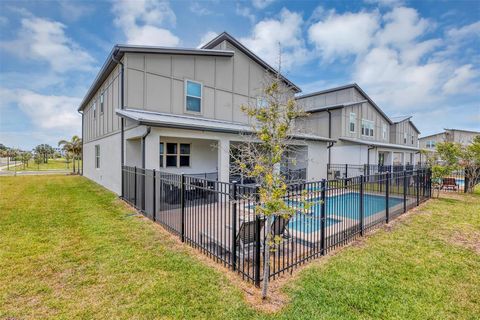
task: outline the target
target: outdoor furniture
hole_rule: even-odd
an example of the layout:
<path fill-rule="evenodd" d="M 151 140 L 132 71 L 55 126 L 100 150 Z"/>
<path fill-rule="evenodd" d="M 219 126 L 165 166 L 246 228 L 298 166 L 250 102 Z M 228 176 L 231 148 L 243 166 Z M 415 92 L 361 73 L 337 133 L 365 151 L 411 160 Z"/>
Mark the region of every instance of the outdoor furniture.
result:
<path fill-rule="evenodd" d="M 446 190 L 458 190 L 458 185 L 455 178 L 443 178 L 442 183 L 441 189 Z"/>
<path fill-rule="evenodd" d="M 255 242 L 256 218 L 251 220 L 245 221 L 240 220 L 240 226 L 236 235 L 235 243 L 237 251 L 237 256 L 241 262 L 247 259 L 253 258 L 255 253 Z M 219 239 L 217 233 L 212 230 L 205 232 L 201 232 L 200 237 L 201 244 L 205 246 L 216 246 L 226 253 L 232 252 L 231 232 L 232 228 L 229 224 L 225 226 L 226 231 L 223 238 Z M 264 229 L 265 219 L 260 219 L 260 230 Z M 260 240 L 261 250 L 263 250 L 263 241 Z"/>
<path fill-rule="evenodd" d="M 281 243 L 275 244 L 277 250 L 281 250 L 285 248 L 290 248 L 290 246 L 293 251 L 294 245 L 293 247 L 294 239 L 288 229 L 288 225 L 290 221 L 291 217 L 285 218 L 282 216 L 276 216 L 272 224 L 272 235 L 274 239 L 280 237 L 281 239 Z"/>

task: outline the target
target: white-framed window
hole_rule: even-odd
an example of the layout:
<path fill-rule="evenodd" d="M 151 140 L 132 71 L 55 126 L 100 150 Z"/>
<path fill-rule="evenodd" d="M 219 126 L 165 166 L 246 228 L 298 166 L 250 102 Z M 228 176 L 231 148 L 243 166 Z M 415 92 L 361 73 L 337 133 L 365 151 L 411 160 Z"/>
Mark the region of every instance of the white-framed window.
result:
<path fill-rule="evenodd" d="M 203 88 L 202 83 L 190 80 L 185 80 L 185 109 L 187 112 L 202 113 L 202 94 Z"/>
<path fill-rule="evenodd" d="M 100 168 L 100 145 L 95 145 L 95 168 L 98 169 Z"/>
<path fill-rule="evenodd" d="M 408 133 L 404 132 L 404 138 L 403 136 L 404 144 L 408 143 L 407 142 L 407 134 Z"/>
<path fill-rule="evenodd" d="M 268 107 L 268 102 L 265 97 L 261 96 L 258 96 L 256 100 L 256 107 L 259 108 L 264 108 Z"/>
<path fill-rule="evenodd" d="M 349 131 L 352 133 L 356 132 L 355 131 L 356 115 L 356 114 L 352 112 L 351 114 L 350 112 L 349 125 Z"/>
<path fill-rule="evenodd" d="M 387 126 L 388 125 L 384 124 L 382 126 L 382 137 L 385 141 L 387 138 Z"/>
<path fill-rule="evenodd" d="M 435 147 L 435 141 L 431 140 L 428 140 L 426 143 L 426 147 L 430 149 L 436 148 Z"/>
<path fill-rule="evenodd" d="M 92 106 L 93 112 L 93 117 L 96 118 L 96 102 L 94 102 Z"/>
<path fill-rule="evenodd" d="M 103 114 L 104 110 L 104 94 L 103 92 L 100 96 L 100 114 Z"/>
<path fill-rule="evenodd" d="M 374 135 L 374 122 L 370 120 L 368 120 L 362 119 L 362 135 L 367 136 L 373 137 Z"/>
<path fill-rule="evenodd" d="M 164 152 L 165 152 L 164 148 L 164 144 L 165 143 L 161 142 L 159 144 L 159 167 L 162 168 L 164 167 Z"/>
<path fill-rule="evenodd" d="M 165 143 L 166 149 L 161 141 L 160 146 L 160 167 L 190 167 L 190 156 L 191 145 L 187 143 L 177 143 L 169 142 Z"/>

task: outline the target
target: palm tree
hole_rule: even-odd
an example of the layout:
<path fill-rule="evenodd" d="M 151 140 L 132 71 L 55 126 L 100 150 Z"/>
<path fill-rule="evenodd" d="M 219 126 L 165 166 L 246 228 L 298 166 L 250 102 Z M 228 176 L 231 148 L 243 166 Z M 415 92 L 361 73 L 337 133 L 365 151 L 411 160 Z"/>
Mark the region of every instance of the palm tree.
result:
<path fill-rule="evenodd" d="M 77 169 L 77 173 L 81 172 L 80 171 L 80 157 L 82 153 L 82 139 L 80 138 L 76 135 L 74 135 L 71 139 L 70 141 L 65 140 L 61 140 L 58 142 L 58 146 L 63 146 L 63 151 L 64 149 L 66 153 L 71 153 L 73 157 L 73 172 L 75 172 L 75 160 L 79 161 L 78 162 Z"/>

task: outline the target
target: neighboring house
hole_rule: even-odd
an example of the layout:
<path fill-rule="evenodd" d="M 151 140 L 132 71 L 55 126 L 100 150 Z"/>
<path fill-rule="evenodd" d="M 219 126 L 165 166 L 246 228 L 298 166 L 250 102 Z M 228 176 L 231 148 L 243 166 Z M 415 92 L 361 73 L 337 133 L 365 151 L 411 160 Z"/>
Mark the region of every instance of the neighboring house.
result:
<path fill-rule="evenodd" d="M 381 109 L 356 83 L 303 95 L 297 97 L 297 101 L 304 106 L 305 110 L 310 113 L 309 117 L 303 120 L 313 134 L 330 137 L 338 142 L 329 149 L 328 164 L 342 164 L 361 165 L 368 164 L 391 165 L 405 165 L 417 163 L 419 151 L 417 144 L 419 132 L 408 116 L 392 121 Z M 407 140 L 402 139 L 407 136 Z"/>
<path fill-rule="evenodd" d="M 428 150 L 435 150 L 436 144 L 440 142 L 453 142 L 458 143 L 465 146 L 471 143 L 476 135 L 480 135 L 480 131 L 475 131 L 456 129 L 444 129 L 444 131 L 439 133 L 426 136 L 419 139 L 419 144 L 420 148 Z"/>
<path fill-rule="evenodd" d="M 241 104 L 256 104 L 267 73 L 274 74 L 275 70 L 227 33 L 223 33 L 199 49 L 188 49 L 118 45 L 113 48 L 101 70 L 79 107 L 82 117 L 83 157 L 84 175 L 121 195 L 122 190 L 122 165 L 161 170 L 167 172 L 192 174 L 217 173 L 219 181 L 229 182 L 230 170 L 230 147 L 234 144 L 243 142 L 240 133 L 252 132 L 249 120 L 240 109 Z M 299 155 L 295 168 L 305 168 L 308 181 L 326 178 L 327 146 L 333 141 L 317 133 L 296 135 L 291 143 L 298 145 Z M 292 96 L 301 90 L 286 78 L 281 77 L 284 83 L 291 88 Z"/>

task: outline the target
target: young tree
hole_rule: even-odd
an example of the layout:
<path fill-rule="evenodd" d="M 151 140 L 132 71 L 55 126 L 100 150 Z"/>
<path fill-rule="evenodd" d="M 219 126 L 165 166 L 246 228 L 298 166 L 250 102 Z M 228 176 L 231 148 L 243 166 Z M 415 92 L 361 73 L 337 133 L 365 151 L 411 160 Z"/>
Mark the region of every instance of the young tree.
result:
<path fill-rule="evenodd" d="M 308 115 L 297 104 L 291 90 L 277 77 L 268 79 L 262 91 L 263 94 L 256 105 L 244 105 L 240 108 L 251 119 L 253 135 L 244 134 L 243 143 L 239 144 L 231 154 L 235 167 L 245 177 L 254 179 L 257 183 L 259 196 L 259 203 L 256 208 L 256 213 L 266 218 L 265 231 L 266 238 L 264 247 L 265 253 L 263 275 L 262 297 L 266 299 L 268 289 L 270 269 L 270 252 L 273 245 L 282 239 L 274 239 L 271 230 L 272 223 L 276 217 L 288 218 L 295 214 L 297 209 L 288 206 L 285 200 L 287 193 L 286 177 L 280 173 L 280 168 L 290 147 L 290 141 L 295 131 L 295 118 Z M 308 203 L 302 206 L 307 211 Z"/>
<path fill-rule="evenodd" d="M 451 142 L 442 142 L 436 144 L 436 152 L 430 154 L 427 158 L 427 164 L 431 167 L 432 173 L 432 184 L 433 188 L 437 190 L 437 197 L 439 196 L 441 187 L 443 183 L 443 179 L 448 176 L 452 174 L 452 172 L 460 168 L 459 164 L 459 160 L 461 153 L 461 145 Z"/>
<path fill-rule="evenodd" d="M 61 140 L 58 142 L 58 146 L 62 146 L 63 150 L 67 153 L 71 153 L 73 160 L 73 172 L 75 172 L 75 160 L 77 160 L 77 173 L 81 172 L 80 171 L 80 159 L 82 152 L 82 139 L 75 135 L 71 138 L 71 140 L 70 141 L 66 140 Z"/>
<path fill-rule="evenodd" d="M 471 144 L 467 146 L 462 148 L 461 153 L 459 164 L 465 171 L 466 184 L 464 186 L 468 192 L 473 192 L 476 185 L 480 180 L 480 135 L 476 135 Z"/>
<path fill-rule="evenodd" d="M 37 165 L 37 169 L 39 170 L 39 168 L 40 164 L 44 162 L 44 158 L 43 154 L 37 153 L 35 153 L 34 157 L 34 161 Z"/>

